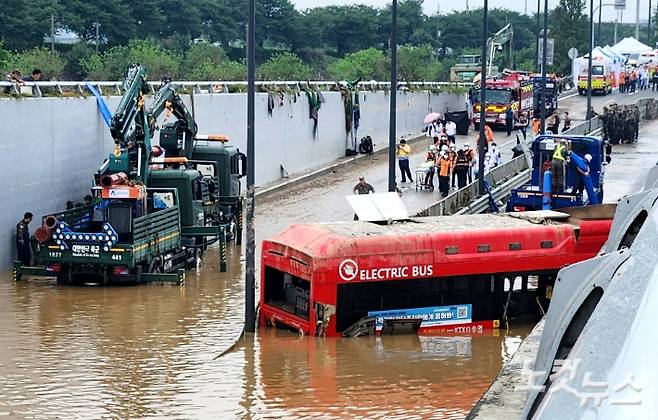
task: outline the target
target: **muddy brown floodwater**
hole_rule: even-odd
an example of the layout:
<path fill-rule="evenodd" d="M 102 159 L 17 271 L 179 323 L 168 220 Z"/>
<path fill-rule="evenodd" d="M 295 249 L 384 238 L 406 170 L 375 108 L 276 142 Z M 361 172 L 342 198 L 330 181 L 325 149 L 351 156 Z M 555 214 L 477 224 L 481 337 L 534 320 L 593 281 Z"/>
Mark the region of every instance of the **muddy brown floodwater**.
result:
<path fill-rule="evenodd" d="M 184 418 L 243 418 L 320 416 L 326 418 L 420 417 L 463 418 L 528 332 L 526 326 L 494 335 L 453 338 L 406 336 L 365 337 L 354 339 L 300 337 L 295 333 L 262 328 L 220 359 L 215 359 L 241 333 L 244 290 L 238 248 L 230 248 L 231 273 L 218 273 L 217 260 L 213 255 L 197 273 L 189 273 L 184 287 L 155 285 L 128 287 L 58 287 L 52 281 L 32 280 L 14 284 L 5 272 L 0 281 L 0 415 L 35 418 L 161 417 Z"/>
<path fill-rule="evenodd" d="M 479 336 L 451 337 L 386 336 L 349 339 L 303 337 L 284 331 L 261 329 L 249 336 L 232 351 L 217 359 L 242 331 L 244 290 L 240 248 L 229 246 L 229 273 L 219 273 L 216 253 L 207 254 L 205 265 L 187 275 L 184 287 L 157 285 L 107 288 L 91 287 L 58 287 L 50 280 L 31 280 L 13 284 L 9 272 L 0 273 L 0 414 L 20 418 L 88 418 L 111 417 L 224 418 L 309 417 L 332 418 L 463 418 L 486 389 L 529 331 L 530 325 L 516 325 L 508 332 L 502 330 Z M 311 222 L 352 218 L 344 198 L 360 173 L 364 173 L 378 185 L 385 182 L 379 171 L 384 159 L 373 159 L 369 164 L 327 177 L 314 185 L 314 189 L 303 188 L 258 202 L 257 229 L 259 240 L 270 237 L 294 221 Z M 606 168 L 606 201 L 615 201 L 624 195 L 641 189 L 647 171 L 658 158 L 658 144 L 653 133 L 658 129 L 658 121 L 643 126 L 639 144 L 615 146 L 612 164 Z M 428 198 L 411 189 L 404 190 L 411 208 Z"/>

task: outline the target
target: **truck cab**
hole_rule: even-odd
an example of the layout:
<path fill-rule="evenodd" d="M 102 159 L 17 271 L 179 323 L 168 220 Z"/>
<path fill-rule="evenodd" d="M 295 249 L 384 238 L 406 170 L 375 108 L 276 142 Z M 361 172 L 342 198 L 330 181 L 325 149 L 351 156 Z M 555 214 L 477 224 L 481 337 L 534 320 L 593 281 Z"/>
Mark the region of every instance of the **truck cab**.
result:
<path fill-rule="evenodd" d="M 551 168 L 552 158 L 559 141 L 566 139 L 570 143 L 571 153 L 577 156 L 571 159 L 582 158 L 589 154 L 592 158 L 589 164 L 589 177 L 592 182 L 597 204 L 603 201 L 603 185 L 605 166 L 609 159 L 606 153 L 605 143 L 600 137 L 588 136 L 569 136 L 545 135 L 537 137 L 533 142 L 531 150 L 532 156 L 532 166 L 530 182 L 512 190 L 510 198 L 507 204 L 507 211 L 523 211 L 542 210 L 545 196 L 550 195 L 551 209 L 589 205 L 592 200 L 585 196 L 579 186 L 582 181 L 582 176 L 573 161 L 568 162 L 565 167 L 564 185 L 559 186 L 557 191 L 545 191 L 544 182 L 544 173 Z"/>

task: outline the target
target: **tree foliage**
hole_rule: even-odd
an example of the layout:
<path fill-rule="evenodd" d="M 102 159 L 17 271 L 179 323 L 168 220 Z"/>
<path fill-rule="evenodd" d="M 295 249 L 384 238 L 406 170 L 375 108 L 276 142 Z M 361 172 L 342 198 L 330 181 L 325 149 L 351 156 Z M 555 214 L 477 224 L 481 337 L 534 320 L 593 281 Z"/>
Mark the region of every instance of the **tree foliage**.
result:
<path fill-rule="evenodd" d="M 264 80 L 305 80 L 310 78 L 312 74 L 312 69 L 306 64 L 296 55 L 292 53 L 284 52 L 273 56 L 266 62 L 259 67 L 259 77 Z"/>
<path fill-rule="evenodd" d="M 150 79 L 158 80 L 166 76 L 175 77 L 177 74 L 178 64 L 178 60 L 176 56 L 167 51 L 162 49 L 154 40 L 131 40 L 127 46 L 119 46 L 113 47 L 101 55 L 94 54 L 88 59 L 82 59 L 81 64 L 89 79 L 96 80 L 120 80 L 126 68 L 131 63 L 138 63 L 144 66 L 148 70 Z"/>
<path fill-rule="evenodd" d="M 555 39 L 554 52 L 554 68 L 559 72 L 566 74 L 570 72 L 571 68 L 571 62 L 568 56 L 568 50 L 573 47 L 577 48 L 582 55 L 589 51 L 588 17 L 583 14 L 585 4 L 584 0 L 560 0 L 558 6 L 549 14 L 550 30 L 551 28 L 550 36 Z"/>
<path fill-rule="evenodd" d="M 387 80 L 389 76 L 386 72 L 389 63 L 381 50 L 372 47 L 367 49 L 347 54 L 344 58 L 340 59 L 329 65 L 328 72 L 331 77 L 336 80 L 355 80 L 360 77 L 366 80 Z"/>
<path fill-rule="evenodd" d="M 66 63 L 61 54 L 56 51 L 53 55 L 48 48 L 40 47 L 35 48 L 23 51 L 17 54 L 11 55 L 7 67 L 11 69 L 19 69 L 25 75 L 31 74 L 32 70 L 37 68 L 41 70 L 43 80 L 58 79 L 63 73 Z"/>
<path fill-rule="evenodd" d="M 84 0 L 13 0 L 11 7 L 0 8 L 0 37 L 8 50 L 19 52 L 42 46 L 45 36 L 49 34 L 52 14 L 56 29 L 72 30 L 83 40 L 77 45 L 55 45 L 66 61 L 63 78 L 121 78 L 126 62 L 138 61 L 148 67 L 153 79 L 168 74 L 182 78 L 226 79 L 243 73 L 247 11 L 247 2 L 228 0 L 106 0 L 99 2 Z M 351 79 L 353 75 L 381 79 L 387 78 L 391 14 L 390 5 L 378 8 L 359 4 L 319 7 L 298 11 L 290 0 L 256 0 L 256 56 L 262 75 L 309 74 L 313 76 Z M 481 48 L 482 9 L 429 16 L 423 13 L 423 0 L 399 0 L 398 27 L 402 78 L 431 80 L 446 79 L 451 63 L 464 50 Z M 587 25 L 582 13 L 583 0 L 560 0 L 558 7 L 550 13 L 552 35 L 556 40 L 556 69 L 566 71 L 568 64 L 565 51 L 573 45 L 584 51 L 587 43 Z M 509 22 L 513 25 L 517 65 L 525 69 L 532 69 L 537 31 L 535 18 L 498 7 L 489 11 L 489 37 Z M 602 37 L 610 38 L 610 24 L 604 24 Z M 97 28 L 98 29 L 100 54 L 94 55 Z M 626 29 L 620 25 L 620 38 Z M 292 67 L 284 71 L 284 64 Z"/>

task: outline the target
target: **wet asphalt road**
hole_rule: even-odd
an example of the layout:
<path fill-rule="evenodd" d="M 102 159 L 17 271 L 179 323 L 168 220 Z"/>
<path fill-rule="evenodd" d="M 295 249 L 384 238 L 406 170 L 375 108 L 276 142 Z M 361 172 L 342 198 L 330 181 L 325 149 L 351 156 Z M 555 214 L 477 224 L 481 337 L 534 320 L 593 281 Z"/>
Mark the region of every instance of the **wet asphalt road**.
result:
<path fill-rule="evenodd" d="M 340 169 L 334 172 L 278 193 L 257 200 L 256 221 L 256 232 L 258 245 L 264 239 L 272 237 L 291 224 L 343 220 L 351 220 L 354 214 L 345 197 L 350 194 L 360 175 L 379 192 L 387 191 L 388 179 L 388 156 L 383 154 Z M 641 189 L 648 169 L 655 164 L 658 154 L 658 139 L 653 139 L 658 123 L 645 123 L 641 130 L 641 138 L 638 144 L 614 146 L 612 163 L 606 169 L 605 202 L 615 202 L 623 195 Z M 416 191 L 414 183 L 398 184 L 403 192 L 402 200 L 411 215 L 441 199 L 438 191 Z M 631 104 L 642 98 L 658 98 L 658 93 L 647 90 L 632 94 L 621 94 L 616 92 L 606 96 L 594 96 L 591 103 L 596 112 L 602 112 L 603 107 L 612 103 Z M 569 111 L 573 121 L 572 127 L 584 120 L 586 109 L 586 96 L 564 94 L 559 104 L 559 112 Z M 511 158 L 511 149 L 516 143 L 515 134 L 508 138 L 504 131 L 495 131 L 495 138 L 505 162 Z M 413 154 L 410 158 L 411 173 L 423 160 L 430 143 L 429 139 L 412 145 Z M 467 136 L 458 136 L 457 144 L 460 148 L 466 142 L 474 145 L 477 132 L 471 129 Z M 396 176 L 400 179 L 399 170 L 396 166 Z"/>

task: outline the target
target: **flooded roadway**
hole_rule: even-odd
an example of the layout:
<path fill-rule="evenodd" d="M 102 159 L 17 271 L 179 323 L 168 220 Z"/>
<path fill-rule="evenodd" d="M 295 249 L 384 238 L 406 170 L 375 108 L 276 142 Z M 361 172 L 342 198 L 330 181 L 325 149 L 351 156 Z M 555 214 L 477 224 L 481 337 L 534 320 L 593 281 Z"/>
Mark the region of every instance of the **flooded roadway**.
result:
<path fill-rule="evenodd" d="M 250 336 L 233 351 L 217 359 L 242 330 L 244 292 L 239 248 L 229 247 L 230 273 L 218 273 L 216 255 L 208 255 L 205 265 L 196 273 L 189 273 L 184 287 L 153 285 L 149 286 L 106 288 L 58 287 L 52 282 L 34 280 L 13 284 L 8 273 L 0 275 L 0 414 L 20 418 L 174 417 L 179 418 L 261 418 L 265 417 L 390 418 L 462 418 L 483 393 L 530 328 L 522 325 L 495 335 L 466 337 L 457 339 L 421 338 L 412 335 L 395 337 L 344 339 L 317 339 L 265 328 Z M 351 217 L 351 211 L 345 207 L 344 192 L 336 192 L 336 184 L 317 182 L 313 189 L 299 190 L 295 195 L 272 196 L 259 205 L 256 228 L 260 238 L 273 235 L 293 220 L 315 221 Z M 641 188 L 647 168 L 655 164 L 658 156 L 657 121 L 643 126 L 640 144 L 615 146 L 612 164 L 607 167 L 606 202 Z M 376 171 L 377 163 L 372 167 L 355 168 L 355 174 L 365 170 Z"/>
<path fill-rule="evenodd" d="M 35 418 L 162 417 L 189 418 L 242 418 L 320 416 L 324 418 L 423 417 L 462 418 L 486 389 L 503 362 L 509 358 L 527 332 L 525 327 L 494 335 L 444 339 L 411 335 L 346 339 L 317 339 L 271 329 L 262 329 L 221 358 L 215 359 L 241 331 L 243 315 L 242 304 L 244 295 L 241 269 L 223 275 L 216 270 L 217 260 L 213 254 L 199 273 L 187 275 L 185 287 L 155 285 L 111 288 L 57 287 L 51 282 L 35 280 L 14 284 L 4 275 L 0 287 L 0 415 Z M 240 258 L 232 248 L 231 266 L 239 268 Z"/>

